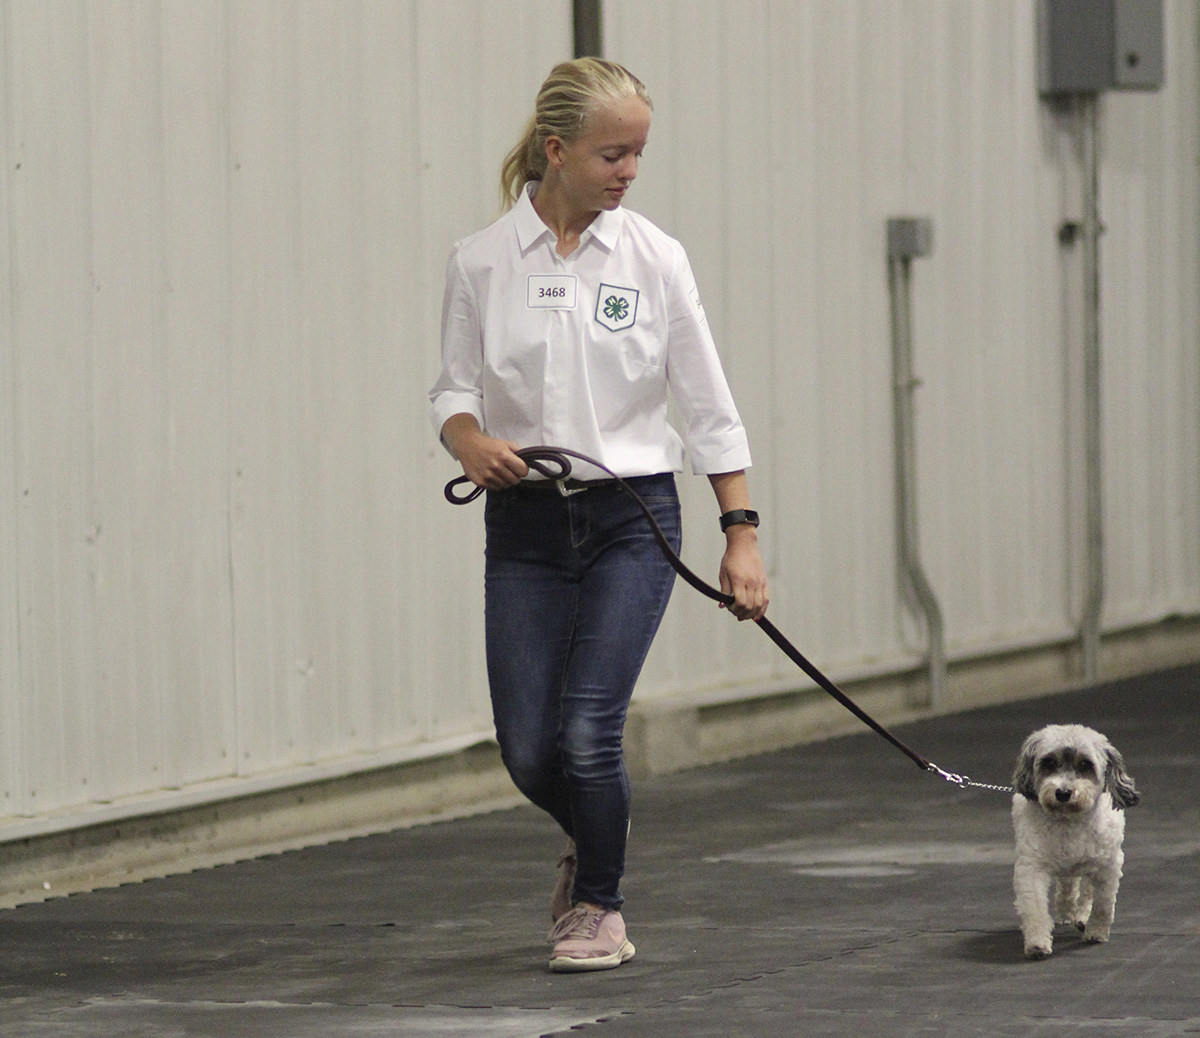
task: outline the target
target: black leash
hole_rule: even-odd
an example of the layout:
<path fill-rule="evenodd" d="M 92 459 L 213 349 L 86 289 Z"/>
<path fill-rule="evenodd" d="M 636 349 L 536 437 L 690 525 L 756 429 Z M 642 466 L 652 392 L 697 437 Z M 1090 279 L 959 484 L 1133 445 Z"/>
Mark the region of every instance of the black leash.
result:
<path fill-rule="evenodd" d="M 706 583 L 687 567 L 672 548 L 656 519 L 641 497 L 618 475 L 602 463 L 581 453 L 558 447 L 537 446 L 519 449 L 516 453 L 532 469 L 552 481 L 565 493 L 564 482 L 572 471 L 570 457 L 582 461 L 607 473 L 636 502 L 650 524 L 656 542 L 676 573 L 696 590 L 710 599 L 727 606 L 733 604 L 735 598 Z M 1011 792 L 1011 787 L 976 783 L 966 776 L 945 771 L 909 747 L 859 707 L 811 662 L 764 616 L 756 622 L 787 657 L 828 694 L 874 731 L 890 743 L 923 770 L 937 774 L 947 781 L 959 786 Z M 444 490 L 446 500 L 459 506 L 474 501 L 485 489 L 476 485 L 466 496 L 458 496 L 453 488 L 470 481 L 465 475 L 448 482 Z"/>

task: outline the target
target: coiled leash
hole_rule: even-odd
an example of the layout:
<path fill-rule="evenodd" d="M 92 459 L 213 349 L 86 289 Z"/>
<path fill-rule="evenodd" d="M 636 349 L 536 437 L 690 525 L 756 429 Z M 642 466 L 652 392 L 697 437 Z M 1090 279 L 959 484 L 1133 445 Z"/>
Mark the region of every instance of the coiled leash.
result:
<path fill-rule="evenodd" d="M 572 470 L 571 457 L 604 471 L 635 501 L 649 522 L 658 546 L 676 573 L 696 590 L 710 599 L 726 606 L 734 604 L 735 598 L 706 583 L 687 567 L 672 548 L 656 519 L 644 501 L 622 478 L 602 463 L 586 455 L 561 447 L 536 446 L 520 449 L 515 452 L 529 467 L 556 484 L 564 496 L 574 492 L 564 485 Z M 904 754 L 924 771 L 934 773 L 947 781 L 964 789 L 969 787 L 1011 793 L 1011 787 L 974 782 L 969 777 L 944 770 L 909 747 L 866 713 L 813 664 L 764 616 L 755 621 L 788 658 L 822 689 L 866 725 Z M 484 487 L 475 486 L 466 496 L 457 496 L 454 487 L 471 481 L 465 476 L 460 476 L 445 485 L 444 494 L 449 503 L 460 505 L 472 502 L 484 492 Z"/>

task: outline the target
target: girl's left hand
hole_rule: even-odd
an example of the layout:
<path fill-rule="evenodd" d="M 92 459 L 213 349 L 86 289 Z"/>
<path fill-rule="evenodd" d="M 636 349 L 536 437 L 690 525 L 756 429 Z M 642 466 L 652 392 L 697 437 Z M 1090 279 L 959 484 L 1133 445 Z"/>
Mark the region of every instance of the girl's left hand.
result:
<path fill-rule="evenodd" d="M 769 590 L 766 572 L 758 547 L 756 530 L 749 526 L 734 526 L 727 533 L 727 544 L 720 568 L 720 587 L 723 592 L 734 596 L 736 602 L 726 607 L 739 620 L 758 620 L 765 614 L 769 601 Z"/>

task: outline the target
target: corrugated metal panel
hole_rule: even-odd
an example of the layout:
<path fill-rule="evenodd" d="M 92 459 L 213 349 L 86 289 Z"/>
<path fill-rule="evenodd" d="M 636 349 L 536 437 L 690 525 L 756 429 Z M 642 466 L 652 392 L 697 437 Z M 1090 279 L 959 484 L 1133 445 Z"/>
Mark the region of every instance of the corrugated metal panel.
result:
<path fill-rule="evenodd" d="M 17 496 L 16 373 L 15 352 L 1 344 L 14 342 L 15 330 L 12 289 L 0 289 L 0 815 L 11 815 L 18 810 L 16 791 L 20 788 L 18 751 L 22 738 L 19 690 L 21 685 L 19 661 L 18 538 L 18 513 Z M 10 175 L 16 156 L 8 113 L 12 110 L 8 76 L 0 76 L 0 146 L 5 151 L 0 166 L 0 211 L 8 214 L 11 196 Z M 15 269 L 11 238 L 7 232 L 10 223 L 6 218 L 4 244 L 0 248 L 0 286 L 14 285 Z M 9 10 L 0 4 L 0 68 L 9 68 Z"/>
<path fill-rule="evenodd" d="M 236 775 L 260 775 L 318 762 L 404 756 L 404 747 L 490 728 L 481 654 L 478 514 L 440 512 L 440 485 L 452 468 L 431 443 L 424 400 L 435 363 L 442 270 L 450 243 L 495 214 L 498 156 L 514 141 L 544 70 L 570 52 L 570 5 L 557 0 L 424 2 L 242 0 L 112 4 L 10 0 L 0 6 L 4 24 L 6 266 L 4 432 L 6 474 L 0 576 L 6 576 L 3 620 L 3 814 L 33 815 Z"/>
<path fill-rule="evenodd" d="M 448 468 L 431 444 L 424 395 L 436 357 L 442 269 L 451 241 L 486 221 L 496 202 L 495 157 L 516 134 L 542 68 L 562 56 L 570 30 L 560 5 L 360 4 L 240 5 L 231 8 L 231 83 L 234 254 L 233 387 L 238 433 L 233 493 L 239 769 L 251 771 L 368 751 L 490 727 L 481 659 L 478 516 L 436 513 L 440 497 L 432 485 Z M 527 55 L 515 71 L 500 71 L 500 55 Z"/>
<path fill-rule="evenodd" d="M 146 570 L 165 585 L 158 589 L 166 638 L 158 671 L 161 714 L 160 759 L 180 786 L 233 772 L 237 745 L 233 658 L 233 590 L 230 580 L 230 440 L 232 423 L 230 331 L 231 325 L 229 136 L 227 117 L 228 53 L 224 12 L 221 6 L 194 0 L 162 5 L 160 39 L 162 85 L 156 113 L 163 140 L 160 233 L 163 292 L 160 333 L 166 371 L 160 440 L 162 478 L 167 488 L 157 522 L 166 525 L 164 542 Z M 155 126 L 145 127 L 152 141 Z"/>
<path fill-rule="evenodd" d="M 435 378 L 443 267 L 450 244 L 494 216 L 497 170 L 548 67 L 570 50 L 570 4 L 560 0 L 204 0 L 110 4 L 68 0 L 0 0 L 4 140 L 0 336 L 0 815 L 38 815 L 237 775 L 254 782 L 317 762 L 350 768 L 490 729 L 483 667 L 481 514 L 443 505 L 440 486 L 455 470 L 429 433 L 424 392 Z M 898 597 L 893 530 L 889 334 L 883 232 L 888 215 L 932 215 L 936 251 L 914 265 L 921 540 L 954 653 L 1063 636 L 1079 608 L 1078 257 L 1055 239 L 1060 221 L 1078 217 L 1078 155 L 1071 115 L 1040 104 L 1034 90 L 1034 3 L 981 0 L 608 0 L 607 51 L 646 78 L 658 107 L 651 143 L 630 201 L 687 245 L 755 447 L 752 480 L 775 584 L 774 620 L 817 660 L 840 672 L 915 661 L 920 640 Z M 1104 98 L 1102 180 L 1109 624 L 1200 610 L 1200 360 L 1200 237 L 1198 4 L 1170 0 L 1167 90 Z M 727 686 L 732 693 L 796 680 L 767 642 L 682 588 L 673 603 L 638 695 Z M 714 580 L 722 543 L 707 481 L 685 477 L 686 558 Z"/>
<path fill-rule="evenodd" d="M 94 292 L 91 272 L 90 187 L 80 172 L 90 169 L 85 11 L 78 4 L 12 5 L 7 10 L 10 99 L 9 127 L 9 239 L 12 257 L 14 423 L 16 431 L 17 589 L 20 613 L 17 765 L 10 800 L 18 813 L 37 813 L 91 797 L 86 785 L 99 745 L 88 736 L 100 730 L 94 610 L 96 514 L 93 493 L 91 310 Z"/>
<path fill-rule="evenodd" d="M 1106 559 L 1111 589 L 1105 617 L 1113 624 L 1195 608 L 1200 572 L 1196 533 L 1200 526 L 1197 495 L 1200 369 L 1196 330 L 1200 325 L 1200 237 L 1196 233 L 1200 199 L 1200 177 L 1195 176 L 1200 130 L 1192 88 L 1196 79 L 1197 28 L 1193 4 L 1167 6 L 1167 73 L 1174 104 L 1138 104 L 1138 97 L 1114 96 L 1105 99 L 1101 199 L 1106 230 L 1101 257 L 1105 293 L 1103 314 L 1106 484 L 1106 515 L 1109 537 Z"/>

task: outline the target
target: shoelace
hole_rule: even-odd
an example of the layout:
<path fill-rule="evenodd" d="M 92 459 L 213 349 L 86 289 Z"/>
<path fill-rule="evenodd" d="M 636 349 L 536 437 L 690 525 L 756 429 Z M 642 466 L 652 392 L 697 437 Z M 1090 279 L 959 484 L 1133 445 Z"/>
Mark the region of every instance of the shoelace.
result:
<path fill-rule="evenodd" d="M 594 939 L 605 913 L 597 910 L 577 905 L 555 923 L 548 934 L 547 943 L 554 944 L 570 938 Z"/>

